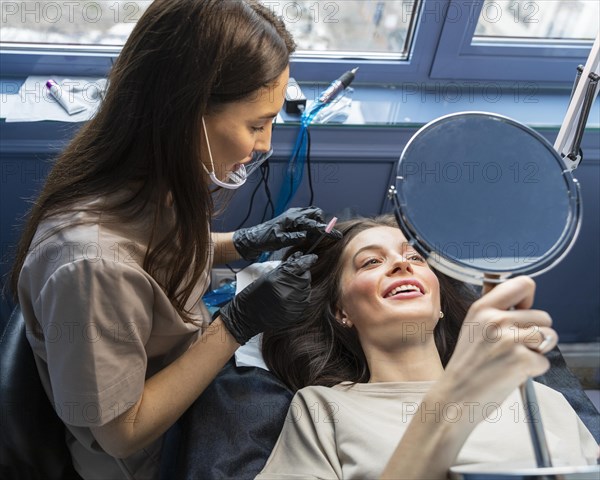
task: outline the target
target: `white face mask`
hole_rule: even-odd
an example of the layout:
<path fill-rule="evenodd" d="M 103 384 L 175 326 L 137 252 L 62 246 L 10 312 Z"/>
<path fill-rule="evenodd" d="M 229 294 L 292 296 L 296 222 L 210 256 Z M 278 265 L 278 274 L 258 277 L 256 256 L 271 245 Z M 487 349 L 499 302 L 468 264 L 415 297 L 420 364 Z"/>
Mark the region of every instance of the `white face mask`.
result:
<path fill-rule="evenodd" d="M 263 163 L 271 156 L 273 152 L 272 148 L 267 152 L 252 152 L 252 160 L 245 165 L 239 165 L 236 170 L 228 173 L 224 181 L 218 179 L 216 176 L 213 158 L 204 118 L 202 118 L 203 128 L 210 160 L 212 171 L 210 173 L 203 163 L 203 167 L 213 183 L 220 187 L 233 190 L 238 188 L 245 184 L 249 176 Z"/>

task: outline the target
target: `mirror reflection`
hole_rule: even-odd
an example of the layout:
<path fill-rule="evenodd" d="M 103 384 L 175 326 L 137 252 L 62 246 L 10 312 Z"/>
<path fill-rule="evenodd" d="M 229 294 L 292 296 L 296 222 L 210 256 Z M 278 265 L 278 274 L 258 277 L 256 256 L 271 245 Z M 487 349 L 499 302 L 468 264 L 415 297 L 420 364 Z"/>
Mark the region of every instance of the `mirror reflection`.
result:
<path fill-rule="evenodd" d="M 449 263 L 463 273 L 472 269 L 489 273 L 538 273 L 567 251 L 574 237 L 579 219 L 579 194 L 577 184 L 570 173 L 564 171 L 561 159 L 548 142 L 534 131 L 512 120 L 493 114 L 472 112 L 447 116 L 428 124 L 413 137 L 403 152 L 398 167 L 397 187 L 402 218 L 413 240 L 430 258 L 433 263 Z"/>

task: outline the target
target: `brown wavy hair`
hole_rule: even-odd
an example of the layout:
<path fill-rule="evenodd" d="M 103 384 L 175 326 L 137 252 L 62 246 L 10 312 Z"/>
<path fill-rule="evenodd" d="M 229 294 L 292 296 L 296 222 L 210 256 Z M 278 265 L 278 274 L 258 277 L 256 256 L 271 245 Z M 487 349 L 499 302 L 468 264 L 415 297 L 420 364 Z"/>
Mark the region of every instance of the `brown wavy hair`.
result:
<path fill-rule="evenodd" d="M 345 328 L 336 320 L 335 313 L 340 297 L 341 259 L 343 251 L 351 240 L 363 231 L 380 226 L 399 227 L 391 214 L 374 218 L 359 218 L 339 223 L 335 227 L 344 234 L 342 240 L 335 241 L 325 237 L 314 251 L 319 258 L 311 269 L 311 297 L 302 323 L 277 330 L 264 331 L 261 350 L 268 368 L 294 391 L 310 385 L 332 386 L 344 381 L 365 383 L 369 381 L 370 371 L 355 328 Z M 441 308 L 445 315 L 434 330 L 434 338 L 443 366 L 447 364 L 454 350 L 460 329 L 470 305 L 476 298 L 475 291 L 465 284 L 434 270 L 440 284 Z M 305 250 L 309 245 L 298 245 L 295 250 Z"/>
<path fill-rule="evenodd" d="M 281 20 L 255 0 L 155 0 L 137 23 L 110 73 L 107 94 L 96 116 L 83 126 L 55 163 L 38 198 L 33 205 L 18 246 L 9 284 L 15 298 L 20 272 L 40 222 L 53 215 L 84 210 L 83 204 L 90 199 L 109 197 L 118 192 L 132 192 L 102 207 L 102 213 L 124 224 L 149 213 L 152 222 L 142 268 L 156 278 L 159 270 L 162 287 L 176 309 L 185 320 L 190 320 L 184 307 L 209 261 L 210 234 L 209 226 L 215 209 L 206 175 L 201 166 L 201 120 L 205 113 L 215 111 L 225 104 L 245 99 L 277 79 L 288 65 L 295 43 Z M 168 224 L 163 206 L 172 202 L 176 220 Z M 159 231 L 165 224 L 169 225 L 167 231 Z"/>

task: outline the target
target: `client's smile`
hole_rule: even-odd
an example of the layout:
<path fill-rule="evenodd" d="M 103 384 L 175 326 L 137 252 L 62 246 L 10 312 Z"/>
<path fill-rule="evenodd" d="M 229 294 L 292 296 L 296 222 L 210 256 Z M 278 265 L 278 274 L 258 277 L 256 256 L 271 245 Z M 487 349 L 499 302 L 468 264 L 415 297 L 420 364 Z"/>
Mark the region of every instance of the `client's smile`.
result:
<path fill-rule="evenodd" d="M 390 298 L 396 296 L 400 296 L 403 298 L 419 296 L 424 295 L 424 288 L 422 284 L 418 280 L 414 279 L 407 279 L 403 280 L 399 280 L 393 283 L 384 291 L 383 298 Z"/>

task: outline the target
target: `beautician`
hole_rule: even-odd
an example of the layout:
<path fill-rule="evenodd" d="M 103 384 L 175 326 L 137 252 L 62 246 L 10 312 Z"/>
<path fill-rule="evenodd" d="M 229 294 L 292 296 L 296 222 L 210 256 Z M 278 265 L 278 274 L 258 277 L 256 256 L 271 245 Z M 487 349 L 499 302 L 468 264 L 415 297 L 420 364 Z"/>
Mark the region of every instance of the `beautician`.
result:
<path fill-rule="evenodd" d="M 67 428 L 67 440 L 76 470 L 84 479 L 155 478 L 158 472 L 162 435 L 200 395 L 240 345 L 267 327 L 297 323 L 310 293 L 310 267 L 316 256 L 298 254 L 255 283 L 224 308 L 213 323 L 200 298 L 207 288 L 211 265 L 240 259 L 254 260 L 264 251 L 281 249 L 307 237 L 318 237 L 325 229 L 319 208 L 293 209 L 263 225 L 230 233 L 210 232 L 214 192 L 237 188 L 270 150 L 272 121 L 282 107 L 294 42 L 281 21 L 257 2 L 248 0 L 154 0 L 136 26 L 110 73 L 108 93 L 96 117 L 84 125 L 56 162 L 26 224 L 12 274 L 12 288 L 18 295 L 43 386 Z"/>

